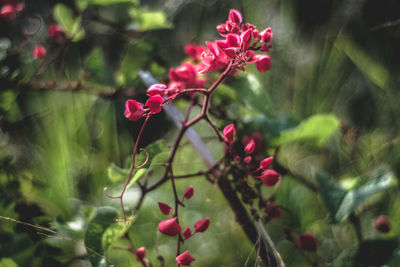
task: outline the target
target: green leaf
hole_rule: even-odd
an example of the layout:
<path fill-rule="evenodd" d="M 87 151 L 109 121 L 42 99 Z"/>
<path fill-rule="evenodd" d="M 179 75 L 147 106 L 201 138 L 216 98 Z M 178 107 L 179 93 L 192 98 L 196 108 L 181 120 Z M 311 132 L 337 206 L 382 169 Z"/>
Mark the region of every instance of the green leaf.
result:
<path fill-rule="evenodd" d="M 392 173 L 383 168 L 376 171 L 369 177 L 367 183 L 353 190 L 345 190 L 330 177 L 327 174 L 317 173 L 316 180 L 322 199 L 329 212 L 332 223 L 338 223 L 344 220 L 361 204 L 372 195 L 386 189 L 392 185 L 394 180 Z"/>
<path fill-rule="evenodd" d="M 158 29 L 167 29 L 172 28 L 172 25 L 168 22 L 166 17 L 164 13 L 161 11 L 147 11 L 146 9 L 142 8 L 134 8 L 129 11 L 129 15 L 137 22 L 138 26 L 138 30 L 143 31 L 153 30 Z"/>
<path fill-rule="evenodd" d="M 133 220 L 129 220 L 126 224 L 126 226 L 124 222 L 116 222 L 112 224 L 107 228 L 102 237 L 102 246 L 104 251 L 107 251 L 109 246 L 114 242 L 123 236 L 129 229 L 133 222 L 134 218 L 131 219 Z"/>
<path fill-rule="evenodd" d="M 0 267 L 18 267 L 18 265 L 10 258 L 2 258 L 0 261 Z"/>
<path fill-rule="evenodd" d="M 107 228 L 113 223 L 114 223 L 118 213 L 117 210 L 111 207 L 102 207 L 97 209 L 92 219 L 88 222 L 87 230 L 85 236 L 85 245 L 90 248 L 103 255 L 104 251 L 102 245 L 102 237 Z M 89 254 L 89 258 L 93 265 L 97 264 L 101 258 L 100 257 L 92 253 Z"/>
<path fill-rule="evenodd" d="M 117 4 L 128 3 L 136 5 L 139 4 L 138 1 L 139 0 L 87 0 L 88 4 L 93 5 L 97 5 L 104 6 Z"/>
<path fill-rule="evenodd" d="M 111 163 L 107 170 L 107 173 L 109 178 L 111 182 L 115 183 L 124 181 L 127 177 L 129 173 L 129 169 L 124 169 L 119 167 L 113 163 Z"/>
<path fill-rule="evenodd" d="M 283 145 L 302 140 L 311 140 L 315 142 L 319 146 L 323 145 L 327 138 L 330 136 L 338 129 L 339 123 L 338 119 L 333 115 L 315 115 L 309 118 L 302 122 L 296 127 L 282 132 L 281 135 L 271 142 L 275 145 Z"/>
<path fill-rule="evenodd" d="M 139 180 L 142 176 L 146 174 L 148 170 L 144 168 L 142 168 L 137 170 L 136 170 L 133 175 L 133 176 L 130 181 L 127 187 L 128 188 L 129 188 Z"/>
<path fill-rule="evenodd" d="M 83 38 L 85 34 L 83 29 L 81 26 L 81 18 L 80 16 L 75 18 L 73 11 L 65 5 L 63 4 L 58 4 L 54 6 L 54 8 L 53 13 L 54 17 L 57 22 L 66 33 L 67 37 L 71 39 L 71 40 L 75 42 L 80 40 L 83 39 Z"/>

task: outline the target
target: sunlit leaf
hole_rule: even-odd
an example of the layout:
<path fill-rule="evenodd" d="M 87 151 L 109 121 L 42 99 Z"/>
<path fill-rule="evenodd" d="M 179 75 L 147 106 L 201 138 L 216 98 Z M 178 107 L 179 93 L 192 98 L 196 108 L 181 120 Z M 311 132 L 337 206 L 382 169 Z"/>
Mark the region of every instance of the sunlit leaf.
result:
<path fill-rule="evenodd" d="M 18 265 L 10 258 L 4 258 L 0 259 L 0 267 L 18 267 Z"/>
<path fill-rule="evenodd" d="M 104 251 L 107 251 L 109 246 L 115 241 L 122 237 L 128 231 L 134 220 L 134 218 L 131 218 L 126 224 L 126 226 L 124 222 L 116 222 L 112 224 L 107 228 L 102 237 L 102 246 Z"/>
<path fill-rule="evenodd" d="M 83 29 L 81 25 L 81 17 L 77 17 L 75 18 L 73 11 L 65 5 L 63 4 L 58 4 L 54 6 L 53 14 L 54 12 L 54 17 L 58 24 L 63 28 L 66 33 L 68 37 L 72 39 L 72 41 L 77 41 L 82 40 L 85 34 Z"/>
<path fill-rule="evenodd" d="M 172 25 L 168 22 L 166 17 L 164 13 L 161 11 L 147 11 L 146 9 L 140 8 L 134 8 L 129 11 L 129 15 L 135 20 L 135 25 L 137 22 L 138 26 L 138 30 L 145 31 L 159 29 L 167 29 L 172 27 Z"/>

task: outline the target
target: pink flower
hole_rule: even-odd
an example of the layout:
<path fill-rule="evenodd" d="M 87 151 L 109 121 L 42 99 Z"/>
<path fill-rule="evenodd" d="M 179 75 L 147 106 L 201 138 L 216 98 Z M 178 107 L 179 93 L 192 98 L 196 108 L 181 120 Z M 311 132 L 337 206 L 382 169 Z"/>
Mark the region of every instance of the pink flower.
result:
<path fill-rule="evenodd" d="M 36 45 L 34 49 L 32 54 L 34 59 L 40 59 L 46 56 L 46 50 L 43 46 L 39 45 Z"/>
<path fill-rule="evenodd" d="M 210 220 L 207 216 L 206 218 L 204 218 L 195 223 L 194 227 L 197 233 L 198 232 L 203 232 L 207 230 L 210 224 Z"/>
<path fill-rule="evenodd" d="M 217 26 L 217 28 L 216 26 L 217 30 L 221 36 L 225 37 L 229 32 L 227 29 L 226 24 L 221 24 Z"/>
<path fill-rule="evenodd" d="M 263 142 L 261 134 L 257 132 L 255 132 L 248 136 L 243 137 L 242 139 L 242 143 L 245 147 L 250 141 L 251 140 L 253 140 L 255 144 L 255 147 L 253 153 L 256 154 L 260 153 L 262 150 L 263 146 Z"/>
<path fill-rule="evenodd" d="M 251 156 L 247 156 L 242 160 L 246 163 L 250 163 L 252 159 L 252 157 Z"/>
<path fill-rule="evenodd" d="M 189 186 L 185 191 L 183 197 L 183 198 L 190 199 L 194 194 L 194 190 L 193 186 Z"/>
<path fill-rule="evenodd" d="M 184 48 L 185 54 L 187 54 L 195 62 L 200 60 L 201 55 L 204 50 L 205 52 L 205 48 L 202 46 L 197 45 L 193 44 L 187 44 Z"/>
<path fill-rule="evenodd" d="M 229 16 L 228 17 L 230 22 L 237 23 L 235 24 L 240 24 L 242 21 L 242 16 L 240 12 L 236 10 L 232 9 L 231 9 L 229 13 Z"/>
<path fill-rule="evenodd" d="M 208 50 L 205 50 L 201 55 L 201 64 L 199 64 L 198 68 L 198 72 L 201 74 L 209 72 L 213 70 L 217 67 L 217 59 L 221 52 L 218 47 L 217 44 L 210 42 L 207 41 L 206 43 Z"/>
<path fill-rule="evenodd" d="M 165 96 L 167 92 L 166 90 L 167 86 L 164 84 L 152 84 L 147 91 L 147 94 L 149 97 L 157 95 L 164 96 Z"/>
<path fill-rule="evenodd" d="M 125 111 L 124 113 L 125 117 L 132 121 L 135 121 L 141 119 L 143 116 L 144 115 L 143 104 L 138 102 L 134 100 L 127 100 L 125 103 Z"/>
<path fill-rule="evenodd" d="M 251 139 L 245 147 L 244 149 L 247 154 L 252 154 L 254 151 L 255 147 L 255 143 L 253 139 Z"/>
<path fill-rule="evenodd" d="M 390 231 L 391 227 L 391 226 L 390 222 L 386 216 L 382 215 L 375 219 L 373 224 L 376 230 L 383 233 L 388 233 Z"/>
<path fill-rule="evenodd" d="M 278 173 L 275 171 L 270 169 L 266 169 L 268 170 L 263 171 L 261 175 L 262 176 L 260 176 L 256 178 L 260 178 L 265 186 L 269 187 L 273 186 L 279 181 L 280 177 L 279 173 Z"/>
<path fill-rule="evenodd" d="M 296 243 L 297 245 L 301 250 L 315 252 L 317 249 L 317 243 L 315 238 L 312 234 L 308 233 L 303 233 L 305 234 L 299 235 L 297 236 Z"/>
<path fill-rule="evenodd" d="M 191 231 L 189 227 L 186 227 L 184 230 L 183 235 L 184 239 L 189 239 L 192 235 Z"/>
<path fill-rule="evenodd" d="M 279 206 L 271 202 L 271 203 L 268 204 L 266 208 L 266 213 L 270 219 L 277 219 L 281 217 L 281 210 Z"/>
<path fill-rule="evenodd" d="M 158 228 L 158 230 L 162 233 L 170 236 L 174 236 L 180 233 L 181 229 L 180 225 L 176 222 L 177 218 L 178 217 L 173 217 L 175 218 L 165 220 L 159 223 Z"/>
<path fill-rule="evenodd" d="M 54 24 L 50 25 L 48 30 L 49 32 L 49 38 L 53 39 L 55 42 L 60 43 L 63 41 L 65 37 L 65 33 L 63 29 L 58 26 Z"/>
<path fill-rule="evenodd" d="M 260 162 L 260 165 L 258 169 L 259 170 L 264 170 L 268 169 L 272 162 L 273 162 L 274 158 L 273 157 L 269 157 L 264 159 Z"/>
<path fill-rule="evenodd" d="M 164 215 L 166 215 L 170 214 L 170 213 L 172 209 L 173 208 L 168 205 L 164 203 L 160 202 L 158 202 L 158 205 L 161 211 Z"/>
<path fill-rule="evenodd" d="M 154 95 L 147 100 L 145 104 L 146 107 L 149 107 L 150 111 L 150 113 L 155 114 L 160 112 L 161 110 L 161 106 L 163 102 L 163 98 L 159 95 Z"/>
<path fill-rule="evenodd" d="M 270 42 L 273 36 L 273 32 L 272 32 L 271 28 L 268 28 L 266 29 L 260 33 L 262 43 L 263 42 Z"/>
<path fill-rule="evenodd" d="M 224 139 L 228 144 L 232 144 L 234 140 L 234 135 L 235 137 L 236 131 L 234 125 L 235 124 L 231 124 L 227 126 L 226 126 L 223 131 L 224 135 Z"/>
<path fill-rule="evenodd" d="M 196 260 L 188 254 L 190 254 L 190 251 L 186 250 L 188 251 L 183 252 L 183 253 L 176 257 L 177 264 L 179 265 L 183 265 L 190 266 L 192 261 Z"/>
<path fill-rule="evenodd" d="M 7 20 L 11 20 L 15 19 L 17 15 L 15 6 L 11 4 L 7 4 L 3 6 L 0 11 L 0 15 L 3 19 Z"/>
<path fill-rule="evenodd" d="M 146 254 L 147 253 L 147 249 L 146 251 L 145 247 L 141 246 L 143 247 L 138 248 L 135 253 L 136 258 L 138 262 L 143 262 Z"/>
<path fill-rule="evenodd" d="M 256 67 L 259 72 L 264 72 L 270 69 L 270 57 L 267 55 L 255 55 L 256 61 Z"/>

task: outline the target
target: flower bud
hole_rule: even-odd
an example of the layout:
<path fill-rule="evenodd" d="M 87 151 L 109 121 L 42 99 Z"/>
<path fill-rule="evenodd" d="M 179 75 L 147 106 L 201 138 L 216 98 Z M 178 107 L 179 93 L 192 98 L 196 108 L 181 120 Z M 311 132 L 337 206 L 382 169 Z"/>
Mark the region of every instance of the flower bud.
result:
<path fill-rule="evenodd" d="M 12 20 L 16 18 L 16 11 L 15 6 L 11 4 L 7 4 L 2 7 L 0 11 L 0 15 L 3 19 L 8 20 Z"/>
<path fill-rule="evenodd" d="M 164 203 L 160 202 L 158 202 L 158 205 L 161 211 L 164 215 L 166 215 L 170 214 L 170 213 L 172 209 L 173 208 L 168 205 Z"/>
<path fill-rule="evenodd" d="M 143 247 L 138 248 L 135 253 L 136 258 L 138 262 L 143 262 L 146 254 L 147 253 L 147 249 L 146 251 L 145 247 L 141 246 Z"/>
<path fill-rule="evenodd" d="M 161 106 L 163 102 L 163 98 L 159 95 L 155 95 L 151 97 L 146 101 L 145 106 L 149 107 L 150 111 L 150 113 L 155 114 L 160 112 L 161 110 Z"/>
<path fill-rule="evenodd" d="M 390 231 L 391 227 L 391 226 L 390 222 L 386 216 L 382 215 L 378 217 L 374 220 L 373 226 L 374 224 L 375 229 L 382 233 L 388 233 Z"/>
<path fill-rule="evenodd" d="M 189 227 L 186 227 L 184 230 L 183 235 L 184 239 L 189 239 L 192 235 L 191 231 Z"/>
<path fill-rule="evenodd" d="M 221 24 L 217 26 L 217 28 L 216 26 L 217 30 L 222 37 L 225 37 L 229 32 L 226 27 L 226 24 Z"/>
<path fill-rule="evenodd" d="M 273 186 L 279 181 L 280 177 L 279 173 L 278 173 L 275 171 L 270 169 L 266 169 L 268 170 L 263 171 L 261 175 L 261 176 L 257 177 L 261 179 L 264 185 L 268 187 Z"/>
<path fill-rule="evenodd" d="M 173 217 L 175 218 L 165 220 L 159 223 L 158 228 L 158 230 L 162 233 L 170 236 L 174 236 L 180 233 L 181 229 L 180 225 L 176 222 L 177 218 L 178 217 Z"/>
<path fill-rule="evenodd" d="M 281 210 L 279 206 L 271 202 L 271 203 L 268 204 L 266 210 L 266 214 L 267 214 L 269 219 L 277 219 L 281 217 Z"/>
<path fill-rule="evenodd" d="M 193 186 L 189 186 L 185 191 L 183 197 L 187 199 L 189 199 L 193 196 L 194 192 L 194 190 Z"/>
<path fill-rule="evenodd" d="M 138 120 L 143 117 L 144 112 L 143 109 L 143 104 L 138 102 L 134 100 L 127 100 L 125 103 L 125 111 L 124 113 L 125 117 L 132 121 L 134 121 Z"/>
<path fill-rule="evenodd" d="M 147 91 L 147 94 L 149 97 L 157 95 L 164 96 L 166 94 L 166 90 L 164 90 L 168 87 L 164 84 L 152 84 Z"/>
<path fill-rule="evenodd" d="M 234 23 L 239 24 L 242 22 L 242 16 L 240 12 L 236 10 L 232 9 L 231 9 L 229 13 L 229 17 L 228 15 L 229 21 L 230 21 Z"/>
<path fill-rule="evenodd" d="M 251 139 L 245 147 L 244 149 L 247 154 L 252 154 L 254 151 L 255 147 L 255 143 L 253 139 Z"/>
<path fill-rule="evenodd" d="M 264 72 L 270 69 L 270 57 L 267 55 L 256 55 L 256 67 L 259 72 Z"/>
<path fill-rule="evenodd" d="M 46 56 L 46 50 L 43 46 L 39 45 L 36 45 L 34 49 L 32 54 L 34 59 L 40 59 Z"/>
<path fill-rule="evenodd" d="M 270 42 L 273 36 L 273 32 L 272 32 L 271 28 L 268 28 L 266 29 L 260 33 L 262 43 L 263 42 Z"/>
<path fill-rule="evenodd" d="M 251 162 L 252 158 L 251 156 L 246 156 L 243 160 L 244 162 L 248 164 L 249 163 Z"/>
<path fill-rule="evenodd" d="M 234 124 L 229 124 L 231 125 L 226 126 L 223 131 L 224 135 L 224 138 L 225 142 L 229 143 L 229 144 L 233 143 L 235 134 L 236 134 L 236 130 L 235 129 Z"/>
<path fill-rule="evenodd" d="M 303 233 L 305 234 L 299 235 L 297 236 L 296 243 L 300 250 L 308 251 L 315 252 L 317 249 L 317 242 L 315 238 L 312 234 L 308 233 Z"/>
<path fill-rule="evenodd" d="M 196 260 L 188 254 L 190 254 L 190 250 L 189 252 L 188 250 L 184 252 L 176 257 L 177 264 L 179 265 L 183 265 L 190 266 L 192 261 Z"/>
<path fill-rule="evenodd" d="M 210 224 L 210 220 L 207 216 L 206 218 L 204 218 L 195 223 L 194 227 L 197 233 L 198 232 L 203 232 L 207 230 Z"/>
<path fill-rule="evenodd" d="M 54 24 L 50 25 L 48 30 L 49 34 L 49 38 L 53 39 L 55 42 L 60 43 L 63 41 L 65 37 L 65 33 L 63 29 L 58 26 Z"/>
<path fill-rule="evenodd" d="M 257 170 L 264 170 L 268 169 L 272 162 L 273 162 L 274 158 L 273 157 L 269 157 L 264 159 L 260 162 L 259 169 Z"/>

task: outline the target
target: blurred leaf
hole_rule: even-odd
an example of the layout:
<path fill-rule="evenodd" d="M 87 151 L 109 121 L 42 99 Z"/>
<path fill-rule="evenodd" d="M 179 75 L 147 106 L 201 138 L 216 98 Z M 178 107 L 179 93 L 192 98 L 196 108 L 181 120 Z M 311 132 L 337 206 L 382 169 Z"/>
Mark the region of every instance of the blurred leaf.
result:
<path fill-rule="evenodd" d="M 10 258 L 4 258 L 0 259 L 0 267 L 18 267 L 18 265 Z"/>
<path fill-rule="evenodd" d="M 164 13 L 161 11 L 147 11 L 146 9 L 142 8 L 134 8 L 129 11 L 129 15 L 138 23 L 138 30 L 145 31 L 159 29 L 167 29 L 172 28 L 172 25 L 168 22 L 166 17 Z"/>
<path fill-rule="evenodd" d="M 367 183 L 353 190 L 346 191 L 329 176 L 322 173 L 317 173 L 316 178 L 321 197 L 327 208 L 333 223 L 338 223 L 346 219 L 350 213 L 351 213 L 370 196 L 387 188 L 392 185 L 393 177 L 392 173 L 387 171 L 388 170 L 380 169 L 370 176 Z"/>
<path fill-rule="evenodd" d="M 378 86 L 384 90 L 388 84 L 390 80 L 390 74 L 388 70 L 382 65 L 366 53 L 362 47 L 357 46 L 351 39 L 340 36 L 336 39 L 335 45 L 347 55 L 361 71 L 365 76 Z"/>
<path fill-rule="evenodd" d="M 134 218 L 130 219 L 125 226 L 125 222 L 116 222 L 112 224 L 107 228 L 102 237 L 102 246 L 104 251 L 107 251 L 109 246 L 115 241 L 122 237 L 130 228 L 134 220 Z"/>
<path fill-rule="evenodd" d="M 113 223 L 114 223 L 116 218 L 118 214 L 117 210 L 111 207 L 101 207 L 96 210 L 94 217 L 93 217 L 88 224 L 87 229 L 85 236 L 85 245 L 90 248 L 101 254 L 105 253 L 102 248 L 102 237 L 107 228 Z M 101 259 L 97 256 L 92 253 L 89 254 L 89 258 L 93 265 L 96 265 Z"/>
<path fill-rule="evenodd" d="M 311 140 L 315 141 L 317 145 L 321 146 L 331 134 L 338 129 L 339 122 L 337 118 L 333 115 L 315 115 L 302 122 L 296 127 L 282 132 L 281 135 L 271 142 L 275 145 L 283 145 L 302 140 Z"/>
<path fill-rule="evenodd" d="M 117 4 L 126 3 L 130 3 L 135 5 L 139 4 L 139 1 L 137 0 L 85 0 L 82 2 L 87 2 L 87 4 L 93 5 L 97 5 L 104 6 Z"/>
<path fill-rule="evenodd" d="M 83 29 L 81 26 L 81 17 L 79 17 L 75 18 L 72 10 L 65 5 L 63 4 L 58 4 L 54 6 L 53 14 L 54 12 L 54 17 L 58 24 L 63 28 L 66 33 L 67 37 L 71 38 L 74 42 L 81 40 L 84 36 L 85 34 Z"/>
<path fill-rule="evenodd" d="M 399 247 L 399 243 L 397 239 L 393 239 L 387 240 L 379 239 L 377 240 L 370 240 L 362 242 L 358 247 L 349 249 L 342 252 L 339 256 L 333 263 L 333 267 L 351 267 L 355 266 L 359 267 L 376 266 L 381 266 L 389 263 L 393 263 L 397 256 L 394 252 Z M 398 266 L 396 265 L 389 265 L 392 266 Z"/>
<path fill-rule="evenodd" d="M 129 173 L 129 169 L 124 169 L 119 167 L 113 163 L 111 163 L 107 170 L 107 173 L 110 181 L 114 183 L 124 181 L 128 175 Z"/>
<path fill-rule="evenodd" d="M 113 84 L 113 72 L 107 65 L 105 60 L 103 51 L 98 47 L 97 47 L 91 51 L 91 52 L 86 58 L 84 63 L 84 67 L 87 72 L 89 72 L 89 78 L 84 82 L 92 83 L 96 86 L 101 88 L 106 87 Z"/>
<path fill-rule="evenodd" d="M 238 100 L 244 104 L 250 109 L 253 110 L 270 115 L 274 114 L 275 111 L 268 94 L 265 88 L 263 88 L 261 84 L 255 76 L 250 74 L 245 75 L 241 75 L 227 84 L 232 87 L 236 93 Z"/>
<path fill-rule="evenodd" d="M 130 187 L 140 179 L 143 175 L 147 173 L 147 169 L 143 168 L 136 170 L 136 172 L 134 172 L 133 176 L 130 181 L 127 187 L 128 188 Z"/>

